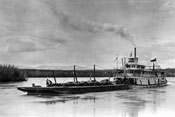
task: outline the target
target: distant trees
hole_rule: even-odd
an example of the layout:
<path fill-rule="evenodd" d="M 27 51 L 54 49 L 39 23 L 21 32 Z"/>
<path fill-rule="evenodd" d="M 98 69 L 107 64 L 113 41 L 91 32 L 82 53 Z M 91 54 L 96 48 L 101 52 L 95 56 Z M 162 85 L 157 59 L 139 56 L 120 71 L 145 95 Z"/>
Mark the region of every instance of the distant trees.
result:
<path fill-rule="evenodd" d="M 4 82 L 17 81 L 24 81 L 25 79 L 25 73 L 16 67 L 12 65 L 0 65 L 0 82 Z"/>
<path fill-rule="evenodd" d="M 49 70 L 33 69 L 21 69 L 21 71 L 24 71 L 27 75 L 29 77 L 53 77 L 53 70 Z M 73 70 L 54 70 L 54 73 L 56 77 L 74 77 Z M 95 76 L 98 77 L 107 77 L 111 76 L 111 77 L 113 76 L 113 72 L 115 72 L 111 69 L 107 70 L 96 70 Z M 93 72 L 95 71 L 91 70 L 76 70 L 76 73 L 77 77 L 93 77 Z"/>
<path fill-rule="evenodd" d="M 175 77 L 175 68 L 168 68 L 163 70 L 165 71 L 167 77 Z"/>

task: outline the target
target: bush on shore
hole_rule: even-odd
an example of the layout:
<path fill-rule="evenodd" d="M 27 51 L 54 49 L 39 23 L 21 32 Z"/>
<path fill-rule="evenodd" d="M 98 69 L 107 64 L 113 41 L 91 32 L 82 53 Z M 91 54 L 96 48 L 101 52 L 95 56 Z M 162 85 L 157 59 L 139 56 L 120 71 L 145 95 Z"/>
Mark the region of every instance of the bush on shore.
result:
<path fill-rule="evenodd" d="M 25 73 L 16 67 L 12 65 L 0 65 L 0 82 L 4 82 L 19 81 L 25 81 L 26 80 L 25 77 Z"/>

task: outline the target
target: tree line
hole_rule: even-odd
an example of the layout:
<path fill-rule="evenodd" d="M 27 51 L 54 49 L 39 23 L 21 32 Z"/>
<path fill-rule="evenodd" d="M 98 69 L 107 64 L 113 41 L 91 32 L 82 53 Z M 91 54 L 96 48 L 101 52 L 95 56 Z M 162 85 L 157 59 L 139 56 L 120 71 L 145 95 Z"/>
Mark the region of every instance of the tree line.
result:
<path fill-rule="evenodd" d="M 53 77 L 55 75 L 57 77 L 74 77 L 74 71 L 72 70 L 49 70 L 33 69 L 21 69 L 23 72 L 27 73 L 28 78 L 29 77 Z M 112 70 L 96 70 L 95 72 L 95 76 L 98 77 L 106 77 L 113 76 L 114 70 L 110 69 Z M 76 76 L 79 77 L 91 77 L 89 76 L 93 77 L 94 75 L 94 71 L 92 70 L 76 70 Z"/>
<path fill-rule="evenodd" d="M 36 69 L 21 69 L 22 72 L 26 73 L 28 77 L 54 77 L 52 76 L 55 75 L 57 77 L 74 77 L 74 72 L 73 70 L 50 70 Z M 116 75 L 116 69 L 109 69 L 107 70 L 96 70 L 95 72 L 95 76 L 98 77 L 109 77 L 109 76 L 111 77 L 115 75 Z M 94 71 L 92 70 L 76 70 L 76 76 L 79 77 L 91 77 L 89 76 L 93 77 L 94 75 Z M 175 77 L 175 68 L 168 68 L 166 69 L 162 69 L 162 71 L 165 71 L 167 77 Z M 119 72 L 121 71 L 123 70 L 119 70 Z M 54 73 L 53 75 L 53 71 L 54 71 Z"/>
<path fill-rule="evenodd" d="M 54 77 L 52 76 L 59 77 L 74 77 L 75 75 L 73 70 L 52 70 L 34 69 L 20 69 L 16 67 L 13 65 L 0 65 L 0 82 L 20 81 L 25 81 L 27 77 Z M 95 76 L 98 77 L 113 77 L 116 73 L 116 69 L 110 69 L 106 70 L 96 70 L 95 72 Z M 94 71 L 92 70 L 77 70 L 76 72 L 76 76 L 79 77 L 94 77 Z M 165 71 L 167 77 L 175 77 L 175 68 L 167 68 L 162 70 Z"/>
<path fill-rule="evenodd" d="M 13 65 L 0 65 L 0 82 L 4 82 L 19 81 L 25 81 L 26 79 L 26 75 L 24 71 L 22 71 L 18 68 Z"/>

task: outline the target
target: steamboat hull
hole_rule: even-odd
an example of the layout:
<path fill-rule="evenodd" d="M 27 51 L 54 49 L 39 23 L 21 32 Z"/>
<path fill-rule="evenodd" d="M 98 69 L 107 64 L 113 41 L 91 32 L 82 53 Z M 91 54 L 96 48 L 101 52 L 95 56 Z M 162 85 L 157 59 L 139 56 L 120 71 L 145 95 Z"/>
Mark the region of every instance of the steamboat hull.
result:
<path fill-rule="evenodd" d="M 130 86 L 125 84 L 117 84 L 119 85 L 114 85 L 98 86 L 81 86 L 59 87 L 17 87 L 18 90 L 25 92 L 27 92 L 28 95 L 51 95 L 68 94 L 80 94 L 84 93 L 97 92 L 114 91 L 119 90 L 125 90 L 130 89 Z"/>
<path fill-rule="evenodd" d="M 155 84 L 151 85 L 130 85 L 131 90 L 132 89 L 136 89 L 149 88 L 153 88 L 164 87 L 168 85 L 166 84 Z"/>

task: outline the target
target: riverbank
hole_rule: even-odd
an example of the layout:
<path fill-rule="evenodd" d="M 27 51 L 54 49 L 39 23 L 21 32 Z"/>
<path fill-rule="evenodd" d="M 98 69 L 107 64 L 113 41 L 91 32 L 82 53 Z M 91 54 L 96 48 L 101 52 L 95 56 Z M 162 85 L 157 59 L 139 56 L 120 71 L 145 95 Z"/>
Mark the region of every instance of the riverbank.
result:
<path fill-rule="evenodd" d="M 0 65 L 0 82 L 12 82 L 21 81 L 25 81 L 26 79 L 26 77 L 25 72 L 12 65 Z"/>
<path fill-rule="evenodd" d="M 175 77 L 175 68 L 168 68 L 164 69 L 165 72 L 167 77 Z"/>

